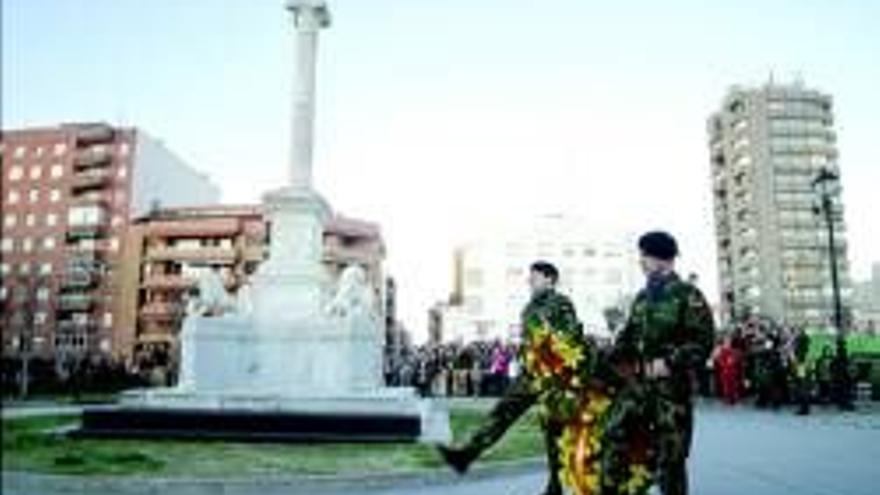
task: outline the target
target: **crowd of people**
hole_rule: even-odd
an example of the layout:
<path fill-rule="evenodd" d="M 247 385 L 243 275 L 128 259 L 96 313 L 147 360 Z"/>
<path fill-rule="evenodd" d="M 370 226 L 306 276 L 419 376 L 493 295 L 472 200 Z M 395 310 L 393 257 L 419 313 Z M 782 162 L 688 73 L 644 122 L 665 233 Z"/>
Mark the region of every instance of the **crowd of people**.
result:
<path fill-rule="evenodd" d="M 852 408 L 852 388 L 853 384 L 847 353 L 840 351 L 830 344 L 823 347 L 817 359 L 809 356 L 810 336 L 802 329 L 775 325 L 755 319 L 751 319 L 737 325 L 728 333 L 720 338 L 707 365 L 707 372 L 701 381 L 701 391 L 706 395 L 714 395 L 731 405 L 739 403 L 747 397 L 753 397 L 755 406 L 761 408 L 778 408 L 785 404 L 797 404 L 799 414 L 809 414 L 810 406 L 814 402 L 838 404 L 843 410 Z"/>
<path fill-rule="evenodd" d="M 839 353 L 831 344 L 824 346 L 817 358 L 807 358 L 811 339 L 803 330 L 752 319 L 741 323 L 719 338 L 702 375 L 696 378 L 700 395 L 713 397 L 731 405 L 742 403 L 747 400 L 757 407 L 776 409 L 788 404 L 797 405 L 799 413 L 808 413 L 812 403 L 836 404 L 845 409 L 852 408 L 852 379 L 845 353 Z M 398 353 L 386 355 L 385 376 L 387 385 L 415 387 L 422 396 L 447 397 L 500 396 L 511 381 L 520 372 L 516 344 L 494 340 L 466 343 L 453 342 L 401 348 Z"/>
<path fill-rule="evenodd" d="M 387 353 L 385 363 L 385 373 L 386 383 L 391 386 L 407 386 L 416 388 L 423 396 L 498 396 L 502 394 L 512 378 L 516 376 L 519 372 L 515 345 L 497 340 L 491 341 L 476 341 L 466 344 L 457 342 L 441 344 L 431 344 L 415 347 L 402 347 L 398 353 Z"/>

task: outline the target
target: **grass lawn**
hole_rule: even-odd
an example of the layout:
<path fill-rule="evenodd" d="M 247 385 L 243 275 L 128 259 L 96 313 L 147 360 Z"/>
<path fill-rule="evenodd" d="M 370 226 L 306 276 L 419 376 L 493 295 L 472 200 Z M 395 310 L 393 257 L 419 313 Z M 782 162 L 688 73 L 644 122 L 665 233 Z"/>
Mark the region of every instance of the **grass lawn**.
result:
<path fill-rule="evenodd" d="M 349 473 L 407 471 L 441 466 L 441 461 L 431 446 L 416 444 L 281 444 L 235 443 L 215 441 L 139 440 L 77 440 L 46 433 L 50 429 L 77 424 L 79 418 L 62 416 L 4 420 L 2 424 L 2 469 L 59 474 L 92 475 L 147 475 L 201 477 L 279 476 L 295 474 L 340 474 Z M 489 462 L 541 456 L 543 444 L 536 414 L 531 412 L 513 427 L 502 441 L 482 459 Z M 458 440 L 466 437 L 485 415 L 485 411 L 452 409 L 451 418 L 454 437 Z"/>

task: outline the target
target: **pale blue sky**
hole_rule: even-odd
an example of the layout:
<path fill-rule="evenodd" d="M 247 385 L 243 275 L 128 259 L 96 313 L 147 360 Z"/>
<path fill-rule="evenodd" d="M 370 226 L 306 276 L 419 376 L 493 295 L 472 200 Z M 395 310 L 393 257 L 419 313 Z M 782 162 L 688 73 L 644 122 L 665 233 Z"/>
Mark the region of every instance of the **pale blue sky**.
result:
<path fill-rule="evenodd" d="M 772 71 L 781 82 L 800 72 L 806 84 L 833 94 L 855 276 L 866 277 L 870 262 L 880 259 L 880 235 L 873 231 L 880 158 L 876 140 L 880 111 L 880 42 L 878 1 L 585 1 L 342 0 L 330 2 L 334 23 L 321 37 L 315 174 L 318 187 L 341 212 L 381 222 L 389 247 L 389 267 L 401 284 L 401 308 L 410 326 L 423 327 L 425 308 L 450 289 L 451 247 L 494 220 L 562 211 L 601 218 L 628 231 L 663 225 L 681 237 L 685 266 L 703 272 L 707 293 L 716 298 L 705 121 L 730 84 L 761 85 Z M 78 120 L 104 120 L 143 127 L 196 167 L 212 175 L 230 202 L 254 201 L 285 177 L 292 58 L 292 27 L 280 0 L 2 0 L 3 128 Z"/>

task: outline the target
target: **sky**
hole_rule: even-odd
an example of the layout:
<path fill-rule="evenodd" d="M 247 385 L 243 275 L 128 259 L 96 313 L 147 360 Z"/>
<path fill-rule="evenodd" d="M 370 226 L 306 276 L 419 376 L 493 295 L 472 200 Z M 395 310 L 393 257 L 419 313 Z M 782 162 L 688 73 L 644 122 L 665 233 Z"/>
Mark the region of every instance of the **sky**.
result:
<path fill-rule="evenodd" d="M 380 223 L 388 249 L 387 269 L 398 281 L 400 315 L 419 341 L 424 338 L 427 306 L 447 297 L 451 287 L 453 247 L 490 229 L 495 223 L 559 213 L 591 218 L 611 228 L 633 231 L 664 227 L 680 239 L 683 270 L 698 272 L 709 299 L 718 300 L 706 122 L 732 84 L 752 86 L 801 78 L 806 85 L 833 95 L 853 276 L 867 279 L 872 262 L 880 261 L 880 239 L 872 213 L 880 177 L 876 129 L 880 122 L 879 1 L 663 1 L 511 0 L 339 0 L 329 2 L 333 25 L 320 33 L 314 184 L 338 212 Z M 224 202 L 254 202 L 284 180 L 288 157 L 295 32 L 281 0 L 2 0 L 2 128 L 97 120 L 143 128 L 200 171 L 207 172 L 222 189 Z"/>

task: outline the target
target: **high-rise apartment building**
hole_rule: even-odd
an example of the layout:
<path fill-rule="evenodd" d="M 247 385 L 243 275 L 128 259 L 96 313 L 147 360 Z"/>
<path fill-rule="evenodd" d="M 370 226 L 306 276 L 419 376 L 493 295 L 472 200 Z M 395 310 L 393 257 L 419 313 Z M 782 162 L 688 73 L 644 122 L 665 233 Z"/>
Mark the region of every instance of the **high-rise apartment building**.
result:
<path fill-rule="evenodd" d="M 68 357 L 113 358 L 125 350 L 117 346 L 114 310 L 119 300 L 118 269 L 130 220 L 156 207 L 215 203 L 219 198 L 218 189 L 204 176 L 194 170 L 140 129 L 114 127 L 100 122 L 3 131 L 0 143 L 0 162 L 2 166 L 2 241 L 0 245 L 0 302 L 4 357 L 17 357 L 23 353 L 49 361 L 62 362 Z"/>
<path fill-rule="evenodd" d="M 751 314 L 769 317 L 779 322 L 826 327 L 833 314 L 828 232 L 824 217 L 815 211 L 818 201 L 813 182 L 823 167 L 839 176 L 838 153 L 833 123 L 832 99 L 830 95 L 804 87 L 802 83 L 779 85 L 771 82 L 759 88 L 732 87 L 723 99 L 720 109 L 709 118 L 708 127 L 722 313 L 726 319 L 743 317 Z M 844 306 L 848 305 L 851 287 L 847 257 L 846 231 L 839 188 L 833 197 L 834 235 Z"/>

